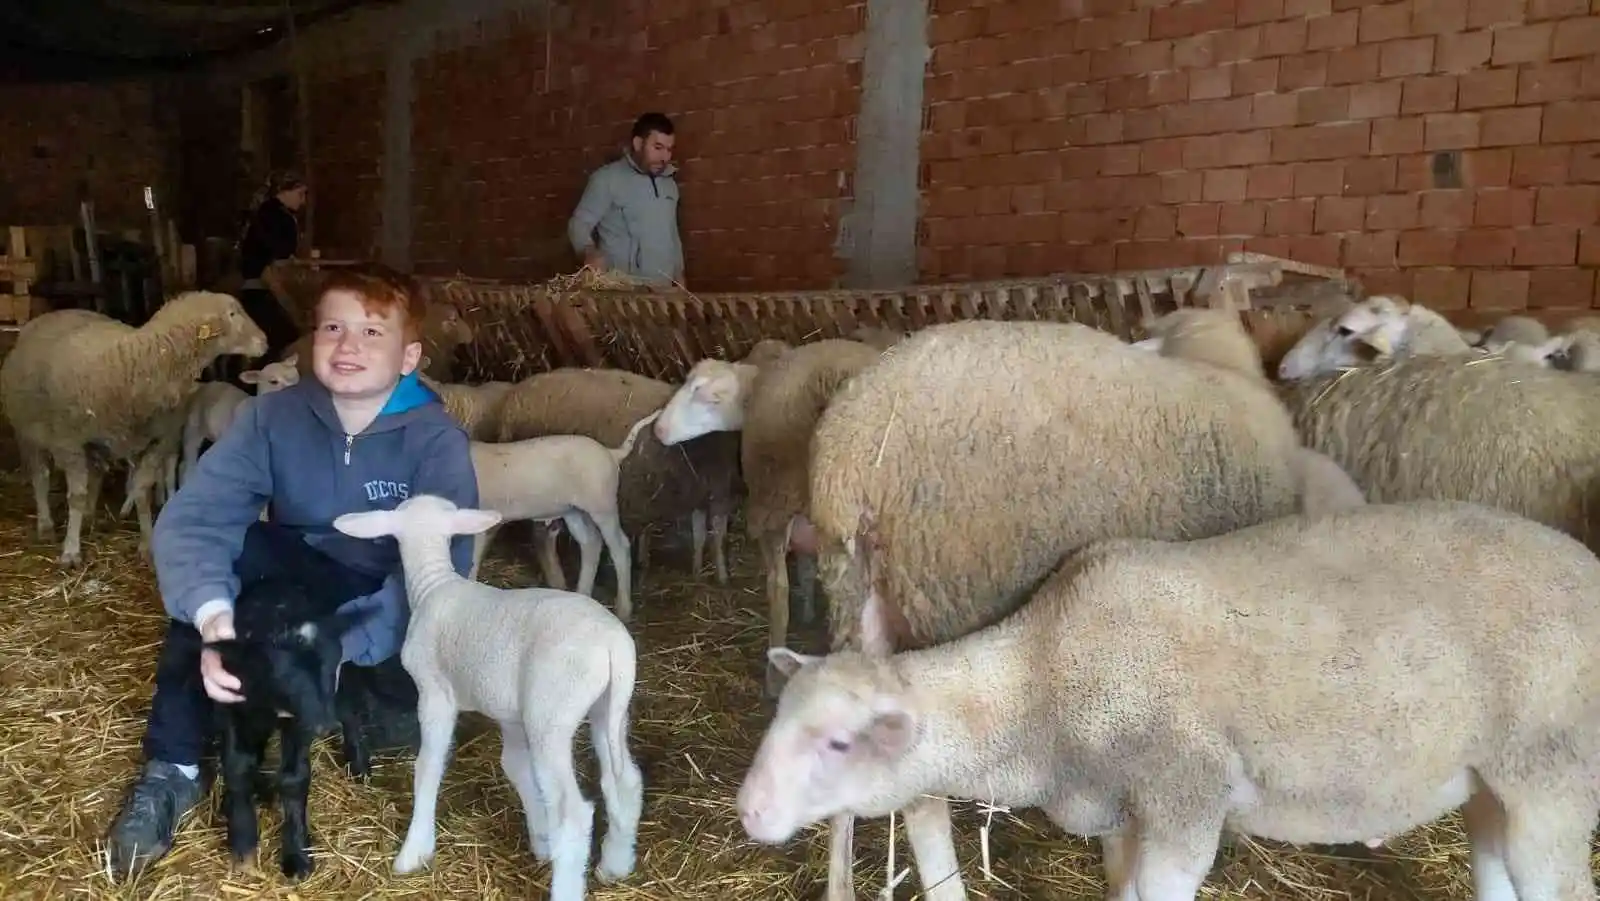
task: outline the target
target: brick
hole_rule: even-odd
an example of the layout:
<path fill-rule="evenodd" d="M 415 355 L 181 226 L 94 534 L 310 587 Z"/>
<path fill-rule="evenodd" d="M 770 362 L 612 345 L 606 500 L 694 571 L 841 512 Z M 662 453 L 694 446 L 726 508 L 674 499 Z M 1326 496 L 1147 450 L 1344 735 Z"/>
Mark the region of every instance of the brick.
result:
<path fill-rule="evenodd" d="M 1531 273 L 1528 300 L 1529 308 L 1590 307 L 1593 301 L 1596 278 L 1594 270 L 1573 268 L 1539 269 Z"/>
<path fill-rule="evenodd" d="M 1322 86 L 1328 83 L 1328 67 L 1329 55 L 1325 53 L 1308 53 L 1298 56 L 1286 56 L 1279 61 L 1279 85 L 1281 90 L 1289 91 Z"/>
<path fill-rule="evenodd" d="M 1432 190 L 1436 188 L 1432 167 L 1432 154 L 1407 154 L 1396 157 L 1396 189 L 1403 191 L 1419 191 Z"/>
<path fill-rule="evenodd" d="M 1270 235 L 1306 235 L 1313 231 L 1317 202 L 1306 199 L 1272 201 L 1266 205 L 1264 233 Z"/>
<path fill-rule="evenodd" d="M 1259 253 L 1282 258 L 1294 258 L 1294 240 L 1287 237 L 1277 236 L 1258 236 L 1246 238 L 1245 249 L 1250 252 Z"/>
<path fill-rule="evenodd" d="M 1341 49 L 1355 46 L 1358 41 L 1359 11 L 1352 10 L 1324 16 L 1315 17 L 1308 20 L 1307 49 L 1314 50 Z"/>
<path fill-rule="evenodd" d="M 1417 35 L 1425 34 L 1452 35 L 1465 30 L 1467 22 L 1467 4 L 1461 0 L 1413 0 L 1410 28 L 1412 34 Z"/>
<path fill-rule="evenodd" d="M 1474 222 L 1474 194 L 1469 190 L 1442 190 L 1422 192 L 1420 199 L 1419 223 L 1424 227 L 1445 228 L 1469 228 Z"/>
<path fill-rule="evenodd" d="M 1358 232 L 1363 228 L 1366 206 L 1365 198 L 1323 197 L 1316 201 L 1316 211 L 1314 225 L 1314 230 L 1318 233 Z"/>
<path fill-rule="evenodd" d="M 1297 124 L 1304 124 L 1343 121 L 1349 119 L 1350 87 L 1334 87 L 1318 88 L 1302 91 L 1295 95 L 1297 99 Z"/>
<path fill-rule="evenodd" d="M 1380 54 L 1378 74 L 1383 78 L 1397 77 L 1422 74 L 1432 71 L 1434 62 L 1434 37 L 1422 37 L 1385 42 L 1379 46 Z"/>
<path fill-rule="evenodd" d="M 1487 69 L 1461 75 L 1458 107 L 1463 110 L 1469 110 L 1513 105 L 1517 102 L 1518 84 L 1518 70 L 1514 68 Z"/>
<path fill-rule="evenodd" d="M 1462 149 L 1480 146 L 1481 121 L 1479 113 L 1443 113 L 1424 116 L 1424 150 Z"/>
<path fill-rule="evenodd" d="M 1463 33 L 1443 33 L 1438 38 L 1435 55 L 1435 67 L 1437 71 L 1447 73 L 1462 73 L 1474 71 L 1488 64 L 1492 54 L 1492 34 L 1488 31 Z M 1460 2 L 1460 0 L 1442 0 L 1446 2 Z"/>
<path fill-rule="evenodd" d="M 1585 144 L 1572 147 L 1569 176 L 1574 183 L 1600 183 L 1600 144 Z"/>
<path fill-rule="evenodd" d="M 1342 264 L 1347 267 L 1392 267 L 1396 265 L 1398 236 L 1396 232 L 1367 232 L 1349 235 L 1345 239 L 1342 258 Z"/>
<path fill-rule="evenodd" d="M 1276 129 L 1272 135 L 1272 160 L 1278 162 L 1346 158 L 1366 155 L 1370 146 L 1371 124 L 1365 122 Z"/>
<path fill-rule="evenodd" d="M 1575 16 L 1585 16 L 1589 11 L 1589 5 L 1588 0 L 1529 0 L 1527 18 L 1531 21 L 1537 21 L 1547 19 L 1557 19 Z"/>
<path fill-rule="evenodd" d="M 1203 174 L 1198 172 L 1180 172 L 1160 175 L 1160 202 L 1168 204 L 1176 204 L 1201 201 L 1203 191 Z"/>
<path fill-rule="evenodd" d="M 1600 140 L 1600 101 L 1574 101 L 1545 105 L 1542 135 L 1543 142 L 1552 143 Z"/>
<path fill-rule="evenodd" d="M 1472 273 L 1471 292 L 1469 304 L 1471 308 L 1499 310 L 1526 309 L 1531 275 L 1527 271 L 1481 270 Z"/>
<path fill-rule="evenodd" d="M 1177 210 L 1173 206 L 1144 206 L 1136 214 L 1133 236 L 1137 239 L 1154 239 L 1163 240 L 1172 238 L 1176 236 Z"/>
<path fill-rule="evenodd" d="M 1264 234 L 1267 204 L 1259 201 L 1248 201 L 1241 203 L 1221 204 L 1217 226 L 1219 234 L 1252 236 Z"/>
<path fill-rule="evenodd" d="M 1308 38 L 1308 28 L 1306 20 L 1302 18 L 1293 18 L 1289 21 L 1272 22 L 1263 26 L 1260 51 L 1263 57 L 1277 57 L 1297 55 L 1305 52 Z"/>
<path fill-rule="evenodd" d="M 1566 226 L 1537 226 L 1516 231 L 1513 264 L 1520 266 L 1551 266 L 1572 265 L 1576 263 L 1578 228 Z"/>
<path fill-rule="evenodd" d="M 1600 265 L 1600 228 L 1582 228 L 1580 232 L 1580 244 L 1578 258 L 1578 264 L 1588 266 Z"/>
<path fill-rule="evenodd" d="M 1330 52 L 1328 56 L 1327 69 L 1327 84 L 1334 85 L 1372 81 L 1379 77 L 1381 52 L 1378 45 L 1360 45 L 1356 47 Z"/>
<path fill-rule="evenodd" d="M 1504 229 L 1475 229 L 1457 232 L 1456 252 L 1453 261 L 1455 265 L 1472 267 L 1510 265 L 1514 253 L 1516 232 Z"/>
<path fill-rule="evenodd" d="M 1555 23 L 1552 45 L 1551 57 L 1555 59 L 1563 59 L 1575 57 L 1591 57 L 1600 54 L 1600 18 L 1590 15 L 1585 17 L 1568 19 Z"/>
<path fill-rule="evenodd" d="M 1218 225 L 1221 205 L 1212 203 L 1182 205 L 1176 209 L 1176 234 L 1187 237 L 1212 236 L 1219 234 Z"/>
<path fill-rule="evenodd" d="M 1294 165 L 1277 165 L 1257 166 L 1250 169 L 1247 179 L 1246 196 L 1250 199 L 1274 199 L 1294 196 Z"/>
<path fill-rule="evenodd" d="M 1244 201 L 1248 169 L 1210 169 L 1204 173 L 1202 199 L 1208 201 Z"/>
<path fill-rule="evenodd" d="M 1333 10 L 1332 0 L 1285 0 L 1284 16 L 1292 18 L 1308 18 L 1316 16 L 1329 14 Z"/>
<path fill-rule="evenodd" d="M 1369 152 L 1376 154 L 1391 154 L 1417 152 L 1423 149 L 1424 141 L 1424 125 L 1421 117 L 1373 121 Z"/>
<path fill-rule="evenodd" d="M 1463 154 L 1464 183 L 1475 187 L 1506 186 L 1510 184 L 1510 175 L 1512 170 L 1513 152 L 1510 148 L 1470 150 Z"/>
<path fill-rule="evenodd" d="M 1396 188 L 1396 159 L 1392 157 L 1369 157 L 1362 159 L 1349 160 L 1343 167 L 1343 186 L 1342 195 L 1347 196 L 1364 196 L 1388 194 Z"/>
<path fill-rule="evenodd" d="M 1251 128 L 1270 129 L 1294 124 L 1297 113 L 1297 100 L 1293 94 L 1265 94 L 1251 97 L 1252 111 Z"/>
<path fill-rule="evenodd" d="M 1537 198 L 1535 222 L 1540 225 L 1560 225 L 1583 226 L 1600 224 L 1600 188 L 1592 185 L 1563 185 L 1537 188 Z"/>
<path fill-rule="evenodd" d="M 1360 9 L 1359 42 L 1364 43 L 1376 43 L 1409 37 L 1412 33 L 1411 26 L 1413 14 L 1412 4 L 1407 3 L 1367 6 Z"/>
<path fill-rule="evenodd" d="M 1481 113 L 1480 146 L 1489 147 L 1534 144 L 1539 143 L 1545 107 L 1517 107 L 1511 108 L 1486 110 Z"/>
<path fill-rule="evenodd" d="M 1418 303 L 1435 310 L 1458 310 L 1467 308 L 1470 296 L 1471 273 L 1452 269 L 1430 269 L 1413 269 L 1413 299 Z"/>
<path fill-rule="evenodd" d="M 1410 77 L 1404 81 L 1400 109 L 1403 114 L 1413 114 L 1454 111 L 1457 103 L 1458 79 L 1455 75 Z M 1515 80 L 1513 75 L 1512 86 L 1514 94 Z"/>
<path fill-rule="evenodd" d="M 1284 17 L 1284 0 L 1239 0 L 1236 12 L 1238 25 L 1247 25 L 1271 22 Z"/>
<path fill-rule="evenodd" d="M 1397 263 L 1401 266 L 1449 265 L 1454 260 L 1458 236 L 1454 232 L 1434 230 L 1403 231 L 1399 238 L 1397 252 Z"/>
<path fill-rule="evenodd" d="M 1582 95 L 1582 76 L 1584 64 L 1581 60 L 1555 63 L 1532 64 L 1521 67 L 1518 78 L 1516 97 L 1516 102 L 1524 105 L 1548 103 L 1575 99 Z"/>
<path fill-rule="evenodd" d="M 1544 61 L 1550 58 L 1554 31 L 1553 23 L 1544 22 L 1501 29 L 1495 32 L 1491 63 L 1495 66 Z"/>
<path fill-rule="evenodd" d="M 1367 199 L 1366 216 L 1363 227 L 1368 231 L 1401 230 L 1417 227 L 1419 212 L 1419 203 L 1417 194 L 1395 194 L 1397 195 L 1375 196 Z"/>
<path fill-rule="evenodd" d="M 1336 235 L 1320 235 L 1318 236 L 1298 236 L 1290 239 L 1288 258 L 1320 266 L 1340 266 L 1342 239 Z"/>
<path fill-rule="evenodd" d="M 1354 85 L 1350 89 L 1348 113 L 1350 119 L 1375 119 L 1392 117 L 1399 114 L 1401 104 L 1403 85 L 1397 81 L 1390 81 Z"/>
<path fill-rule="evenodd" d="M 1396 295 L 1409 298 L 1413 297 L 1413 276 L 1410 271 L 1390 268 L 1375 269 L 1361 268 L 1356 273 L 1369 296 L 1375 294 L 1383 294 Z"/>
<path fill-rule="evenodd" d="M 1476 196 L 1474 222 L 1479 227 L 1514 228 L 1533 224 L 1536 198 L 1536 193 L 1533 189 L 1511 188 L 1480 189 Z"/>
<path fill-rule="evenodd" d="M 1225 98 L 1233 95 L 1233 71 L 1231 67 L 1223 66 L 1210 69 L 1197 70 L 1190 73 L 1189 84 L 1189 99 L 1200 100 Z"/>
<path fill-rule="evenodd" d="M 1235 65 L 1233 79 L 1233 92 L 1234 96 L 1258 94 L 1275 91 L 1278 87 L 1279 59 L 1265 59 L 1242 62 Z"/>
<path fill-rule="evenodd" d="M 1474 29 L 1497 25 L 1521 24 L 1526 14 L 1526 0 L 1467 0 L 1468 13 L 1466 26 Z"/>
<path fill-rule="evenodd" d="M 1521 146 L 1515 149 L 1511 180 L 1511 184 L 1519 186 L 1565 184 L 1568 178 L 1572 148 L 1562 145 Z"/>
<path fill-rule="evenodd" d="M 1341 161 L 1299 163 L 1294 168 L 1293 195 L 1299 197 L 1312 197 L 1330 195 L 1339 195 L 1343 193 L 1345 163 Z"/>

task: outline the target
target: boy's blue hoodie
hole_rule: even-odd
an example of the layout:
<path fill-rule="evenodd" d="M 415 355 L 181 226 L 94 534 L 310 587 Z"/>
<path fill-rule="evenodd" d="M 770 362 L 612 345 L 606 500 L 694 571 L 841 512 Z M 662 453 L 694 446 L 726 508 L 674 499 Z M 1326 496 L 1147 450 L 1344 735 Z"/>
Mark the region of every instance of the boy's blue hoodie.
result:
<path fill-rule="evenodd" d="M 343 637 L 344 659 L 359 665 L 373 665 L 399 651 L 410 615 L 397 543 L 392 536 L 374 540 L 351 538 L 330 525 L 339 514 L 393 508 L 412 494 L 437 494 L 462 507 L 477 507 L 478 491 L 466 433 L 447 414 L 438 396 L 413 374 L 402 378 L 379 416 L 359 435 L 345 435 L 326 388 L 314 379 L 247 401 L 230 427 L 199 460 L 190 477 L 163 508 L 153 528 L 152 555 L 163 602 L 171 617 L 190 624 L 201 607 L 213 601 L 232 602 L 241 586 L 233 568 L 248 529 L 268 501 L 274 521 L 302 532 L 307 542 L 357 571 L 387 577 L 380 592 L 346 603 L 344 610 L 375 608 L 380 612 Z M 470 569 L 473 536 L 455 536 L 450 547 L 454 568 L 464 576 Z"/>

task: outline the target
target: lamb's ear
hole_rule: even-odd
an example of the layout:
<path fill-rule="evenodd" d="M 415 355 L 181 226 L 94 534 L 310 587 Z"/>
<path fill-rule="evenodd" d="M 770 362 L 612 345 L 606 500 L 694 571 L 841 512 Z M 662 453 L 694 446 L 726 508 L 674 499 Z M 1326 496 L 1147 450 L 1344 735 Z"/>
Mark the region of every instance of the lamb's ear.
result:
<path fill-rule="evenodd" d="M 803 667 L 808 664 L 820 661 L 820 657 L 802 654 L 785 647 L 774 647 L 768 649 L 767 658 L 777 671 L 786 679 L 790 678 Z"/>
<path fill-rule="evenodd" d="M 341 515 L 334 520 L 332 524 L 336 530 L 352 537 L 369 539 L 392 535 L 396 533 L 399 524 L 396 520 L 394 511 L 375 510 Z"/>
<path fill-rule="evenodd" d="M 292 353 L 280 361 L 290 367 L 294 367 L 298 365 L 299 359 L 298 352 Z"/>
<path fill-rule="evenodd" d="M 262 372 L 259 370 L 247 370 L 239 374 L 239 380 L 246 384 L 258 384 L 262 378 Z"/>
<path fill-rule="evenodd" d="M 473 535 L 481 533 L 501 522 L 503 515 L 497 511 L 485 509 L 458 509 L 450 513 L 451 521 L 451 532 L 455 534 L 466 534 Z"/>
<path fill-rule="evenodd" d="M 876 714 L 863 731 L 863 737 L 881 757 L 892 759 L 899 758 L 909 749 L 916 736 L 916 720 L 912 713 L 899 704 L 897 699 L 880 698 Z"/>

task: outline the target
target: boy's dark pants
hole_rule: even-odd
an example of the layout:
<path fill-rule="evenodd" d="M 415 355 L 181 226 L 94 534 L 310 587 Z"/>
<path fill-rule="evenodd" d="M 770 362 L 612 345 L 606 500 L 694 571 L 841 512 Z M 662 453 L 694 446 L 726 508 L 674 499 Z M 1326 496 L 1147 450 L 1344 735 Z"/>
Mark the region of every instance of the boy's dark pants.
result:
<path fill-rule="evenodd" d="M 145 758 L 178 765 L 197 765 L 213 736 L 213 702 L 205 693 L 200 672 L 201 636 L 194 626 L 172 619 L 169 623 L 158 662 L 155 691 L 148 718 L 144 744 Z M 288 568 L 314 573 L 321 586 L 330 586 L 329 595 L 345 601 L 373 593 L 383 585 L 381 579 L 352 570 L 306 544 L 296 532 L 273 522 L 257 522 L 250 526 L 234 571 L 245 583 Z M 416 689 L 396 654 L 373 667 L 361 667 L 360 679 L 353 680 L 370 696 L 359 701 L 372 707 L 367 716 L 382 721 L 415 720 Z M 347 662 L 340 686 L 352 677 Z"/>

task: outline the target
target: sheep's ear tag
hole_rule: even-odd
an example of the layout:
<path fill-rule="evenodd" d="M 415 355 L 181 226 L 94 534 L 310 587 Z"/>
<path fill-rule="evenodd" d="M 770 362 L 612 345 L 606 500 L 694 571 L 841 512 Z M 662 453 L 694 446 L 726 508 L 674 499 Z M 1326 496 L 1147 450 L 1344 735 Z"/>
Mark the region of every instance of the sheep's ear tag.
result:
<path fill-rule="evenodd" d="M 316 624 L 312 622 L 306 622 L 300 626 L 296 631 L 296 635 L 303 643 L 310 644 L 316 641 L 318 632 Z"/>
<path fill-rule="evenodd" d="M 215 336 L 220 333 L 215 331 L 210 323 L 201 324 L 197 333 L 198 340 L 207 340 Z"/>

